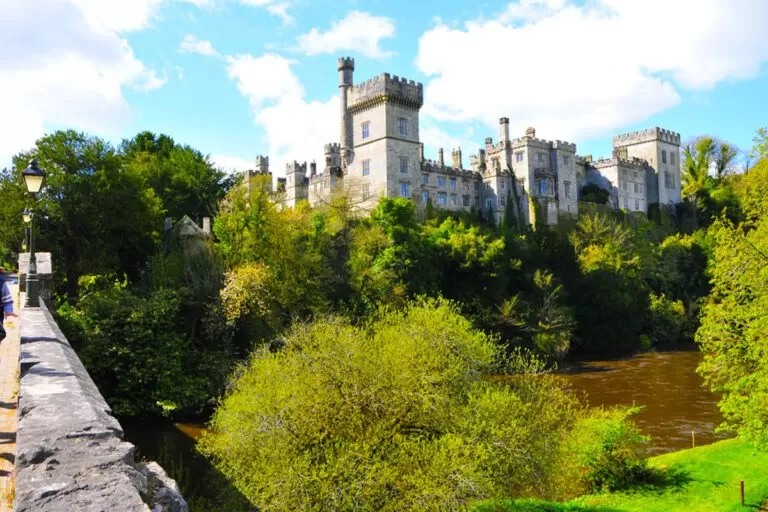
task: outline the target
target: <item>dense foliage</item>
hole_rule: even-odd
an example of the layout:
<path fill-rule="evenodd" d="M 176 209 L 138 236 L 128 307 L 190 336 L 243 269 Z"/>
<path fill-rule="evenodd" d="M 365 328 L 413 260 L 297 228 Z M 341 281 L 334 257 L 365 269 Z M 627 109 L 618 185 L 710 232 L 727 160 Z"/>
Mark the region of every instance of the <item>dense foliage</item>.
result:
<path fill-rule="evenodd" d="M 267 510 L 462 510 L 481 498 L 516 496 L 561 497 L 607 479 L 619 478 L 608 472 L 635 469 L 640 448 L 629 444 L 637 437 L 621 416 L 611 415 L 609 426 L 599 429 L 603 417 L 587 414 L 554 376 L 540 374 L 541 365 L 518 354 L 503 360 L 493 339 L 475 329 L 452 305 L 440 299 L 415 302 L 398 311 L 381 310 L 373 321 L 357 326 L 335 317 L 293 326 L 279 352 L 264 348 L 254 353 L 215 415 L 200 444 L 203 452 L 214 458 L 221 469 L 252 502 Z M 575 455 L 567 450 L 575 423 L 579 425 L 578 435 L 591 440 Z M 502 382 L 490 382 L 486 375 L 503 371 L 512 373 Z"/>

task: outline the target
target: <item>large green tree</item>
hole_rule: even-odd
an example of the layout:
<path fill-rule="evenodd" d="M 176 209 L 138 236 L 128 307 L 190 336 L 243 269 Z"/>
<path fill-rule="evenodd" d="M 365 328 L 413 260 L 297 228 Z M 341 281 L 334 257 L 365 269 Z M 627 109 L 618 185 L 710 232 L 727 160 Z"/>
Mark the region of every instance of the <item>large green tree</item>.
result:
<path fill-rule="evenodd" d="M 123 158 L 109 143 L 99 138 L 70 130 L 55 132 L 38 140 L 33 150 L 15 155 L 13 174 L 16 181 L 32 157 L 38 158 L 41 167 L 46 173 L 46 181 L 36 206 L 35 234 L 37 250 L 53 252 L 54 258 L 54 276 L 64 287 L 58 289 L 72 294 L 76 292 L 78 279 L 81 275 L 109 273 L 125 274 L 134 279 L 156 249 L 162 224 L 161 202 L 139 174 L 123 166 Z"/>
<path fill-rule="evenodd" d="M 138 134 L 132 139 L 123 141 L 120 149 L 125 158 L 125 164 L 129 171 L 139 175 L 161 201 L 165 215 L 178 220 L 186 214 L 199 223 L 202 217 L 211 217 L 216 213 L 219 201 L 232 183 L 222 172 L 215 168 L 208 158 L 198 151 L 189 146 L 176 143 L 172 138 L 164 134 L 158 135 L 146 131 Z"/>

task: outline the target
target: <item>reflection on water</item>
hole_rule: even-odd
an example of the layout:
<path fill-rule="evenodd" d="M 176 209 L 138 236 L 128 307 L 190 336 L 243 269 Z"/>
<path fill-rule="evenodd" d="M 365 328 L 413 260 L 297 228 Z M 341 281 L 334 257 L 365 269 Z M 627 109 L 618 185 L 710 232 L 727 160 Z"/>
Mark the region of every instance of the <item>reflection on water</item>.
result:
<path fill-rule="evenodd" d="M 562 374 L 569 382 L 574 392 L 594 406 L 630 405 L 634 403 L 645 408 L 633 418 L 643 432 L 652 436 L 650 453 L 655 455 L 688 448 L 692 445 L 691 430 L 695 431 L 696 447 L 729 437 L 713 431 L 723 419 L 717 406 L 718 398 L 703 386 L 703 380 L 695 371 L 701 359 L 701 353 L 695 350 L 645 353 L 623 360 L 581 362 L 564 369 Z"/>

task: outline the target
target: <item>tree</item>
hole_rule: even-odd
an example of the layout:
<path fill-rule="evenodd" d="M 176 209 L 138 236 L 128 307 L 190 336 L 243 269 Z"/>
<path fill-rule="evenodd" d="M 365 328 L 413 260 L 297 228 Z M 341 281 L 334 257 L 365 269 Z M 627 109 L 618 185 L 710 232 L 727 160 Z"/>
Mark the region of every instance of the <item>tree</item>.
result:
<path fill-rule="evenodd" d="M 169 136 L 162 134 L 158 136 L 146 131 L 138 134 L 132 139 L 123 141 L 120 149 L 126 160 L 126 166 L 133 172 L 139 175 L 161 201 L 165 215 L 177 220 L 187 215 L 198 223 L 203 216 L 212 217 L 217 211 L 218 202 L 226 192 L 225 175 L 213 166 L 209 159 L 193 148 L 178 144 Z"/>
<path fill-rule="evenodd" d="M 563 384 L 554 377 L 539 374 L 538 364 L 519 357 L 509 367 L 517 372 L 501 385 L 488 382 L 483 376 L 500 366 L 493 340 L 477 330 L 449 302 L 423 300 L 398 311 L 381 312 L 376 321 L 358 327 L 334 317 L 295 327 L 285 338 L 286 345 L 279 353 L 262 350 L 254 354 L 217 411 L 199 446 L 254 504 L 266 510 L 464 510 L 476 499 L 524 496 L 557 497 L 561 492 L 556 482 L 572 479 L 555 477 L 565 466 L 559 456 L 578 413 L 577 403 L 559 387 Z"/>
<path fill-rule="evenodd" d="M 37 140 L 34 150 L 14 156 L 14 175 L 17 179 L 32 157 L 37 157 L 46 173 L 46 184 L 40 194 L 37 208 L 35 233 L 38 250 L 48 250 L 53 253 L 54 265 L 63 270 L 53 274 L 64 283 L 64 288 L 56 287 L 72 296 L 77 290 L 79 276 L 88 274 L 125 273 L 132 279 L 137 279 L 140 270 L 156 249 L 162 224 L 161 203 L 152 189 L 147 188 L 141 176 L 131 170 L 123 167 L 123 158 L 110 144 L 96 137 L 69 130 L 56 132 Z"/>
<path fill-rule="evenodd" d="M 762 127 L 756 131 L 756 135 L 753 138 L 753 145 L 749 154 L 750 158 L 758 161 L 763 159 L 768 158 L 768 128 Z"/>
<path fill-rule="evenodd" d="M 607 204 L 609 197 L 609 193 L 598 185 L 594 184 L 586 184 L 582 189 L 582 200 L 588 202 L 600 204 Z"/>
<path fill-rule="evenodd" d="M 718 238 L 712 263 L 712 294 L 704 307 L 696 339 L 704 356 L 698 370 L 711 390 L 722 395 L 719 405 L 724 417 L 723 429 L 738 433 L 761 448 L 768 448 L 768 326 L 768 276 L 765 270 L 768 265 L 768 223 L 763 218 L 755 228 L 747 231 L 742 227 L 720 222 L 715 223 L 712 228 Z"/>
<path fill-rule="evenodd" d="M 716 147 L 713 139 L 707 137 L 703 137 L 693 142 L 688 144 L 684 151 L 684 162 L 682 172 L 682 181 L 684 185 L 682 189 L 682 194 L 689 200 L 692 207 L 692 212 L 694 228 L 698 228 L 698 212 L 699 204 L 705 194 L 706 189 L 710 180 L 709 171 L 716 153 Z"/>

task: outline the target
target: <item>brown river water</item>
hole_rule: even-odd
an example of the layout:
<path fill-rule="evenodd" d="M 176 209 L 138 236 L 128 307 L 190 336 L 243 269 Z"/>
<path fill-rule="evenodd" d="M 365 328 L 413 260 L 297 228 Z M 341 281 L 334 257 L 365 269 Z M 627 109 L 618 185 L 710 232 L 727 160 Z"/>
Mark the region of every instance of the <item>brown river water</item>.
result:
<path fill-rule="evenodd" d="M 696 350 L 682 351 L 652 352 L 640 354 L 626 359 L 599 361 L 592 360 L 570 365 L 563 374 L 568 380 L 574 392 L 594 406 L 637 405 L 643 406 L 643 410 L 633 418 L 643 432 L 651 436 L 650 454 L 655 455 L 688 448 L 708 444 L 729 436 L 715 433 L 715 428 L 723 420 L 717 405 L 718 397 L 704 387 L 703 380 L 695 371 L 701 359 L 701 354 Z"/>
<path fill-rule="evenodd" d="M 697 350 L 676 350 L 663 352 L 650 352 L 623 359 L 582 361 L 568 364 L 562 372 L 574 392 L 593 406 L 640 405 L 645 408 L 633 418 L 643 432 L 651 436 L 650 455 L 656 455 L 692 447 L 692 430 L 695 435 L 695 446 L 702 446 L 729 436 L 713 432 L 722 419 L 717 406 L 718 398 L 703 387 L 703 380 L 694 372 L 702 356 Z M 156 460 L 174 477 L 179 473 L 185 496 L 207 496 L 213 498 L 221 491 L 208 485 L 214 471 L 206 459 L 197 453 L 194 446 L 203 429 L 203 424 L 143 424 L 124 424 L 126 440 L 135 444 L 140 457 Z"/>

